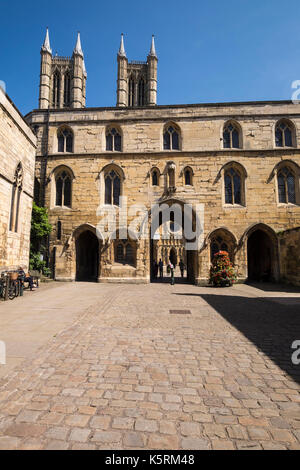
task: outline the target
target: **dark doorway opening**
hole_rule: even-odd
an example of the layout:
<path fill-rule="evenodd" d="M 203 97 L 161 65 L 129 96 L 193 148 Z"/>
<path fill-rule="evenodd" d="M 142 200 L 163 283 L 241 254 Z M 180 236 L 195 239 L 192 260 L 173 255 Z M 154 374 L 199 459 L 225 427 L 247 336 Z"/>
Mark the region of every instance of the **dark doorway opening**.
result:
<path fill-rule="evenodd" d="M 257 230 L 251 234 L 248 240 L 248 280 L 251 281 L 267 282 L 272 280 L 272 256 L 274 252 L 272 244 L 272 241 L 267 233 L 262 230 Z"/>
<path fill-rule="evenodd" d="M 76 280 L 81 281 L 96 282 L 98 278 L 99 262 L 99 241 L 95 234 L 88 230 L 84 232 L 77 238 L 76 243 Z"/>

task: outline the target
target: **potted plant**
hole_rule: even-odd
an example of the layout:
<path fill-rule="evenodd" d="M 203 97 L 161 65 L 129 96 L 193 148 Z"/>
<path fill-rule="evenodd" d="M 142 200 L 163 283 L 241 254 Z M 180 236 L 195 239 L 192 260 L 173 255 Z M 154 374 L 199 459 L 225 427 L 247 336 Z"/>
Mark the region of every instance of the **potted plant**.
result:
<path fill-rule="evenodd" d="M 219 252 L 215 254 L 210 272 L 210 284 L 212 284 L 216 287 L 229 287 L 233 285 L 236 281 L 237 277 L 235 271 L 231 262 L 229 256 L 228 252 L 223 251 L 219 251 Z"/>

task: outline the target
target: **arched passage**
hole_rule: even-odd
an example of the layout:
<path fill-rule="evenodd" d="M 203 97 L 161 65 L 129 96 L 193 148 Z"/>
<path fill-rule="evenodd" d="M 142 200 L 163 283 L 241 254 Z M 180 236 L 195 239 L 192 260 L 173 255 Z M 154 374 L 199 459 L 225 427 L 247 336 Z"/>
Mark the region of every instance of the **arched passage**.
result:
<path fill-rule="evenodd" d="M 193 211 L 187 216 L 184 212 L 186 209 L 185 205 L 180 201 L 173 199 L 164 202 L 156 207 L 151 213 L 150 248 L 150 258 L 151 280 L 155 281 L 158 275 L 158 281 L 163 281 L 158 274 L 157 265 L 162 260 L 164 267 L 164 280 L 168 282 L 167 266 L 169 262 L 177 266 L 175 273 L 178 283 L 182 281 L 179 264 L 182 261 L 185 266 L 184 277 L 185 282 L 194 283 L 197 275 L 197 256 L 198 252 L 196 247 L 198 236 L 195 232 L 196 228 L 196 217 Z"/>
<path fill-rule="evenodd" d="M 98 278 L 99 262 L 99 241 L 96 235 L 89 230 L 84 230 L 76 239 L 76 281 L 92 281 L 96 282 Z"/>
<path fill-rule="evenodd" d="M 256 228 L 252 229 L 248 237 L 247 249 L 248 267 L 248 281 L 255 281 L 266 282 L 278 279 L 278 260 L 275 233 L 274 236 L 266 230 L 259 226 Z"/>

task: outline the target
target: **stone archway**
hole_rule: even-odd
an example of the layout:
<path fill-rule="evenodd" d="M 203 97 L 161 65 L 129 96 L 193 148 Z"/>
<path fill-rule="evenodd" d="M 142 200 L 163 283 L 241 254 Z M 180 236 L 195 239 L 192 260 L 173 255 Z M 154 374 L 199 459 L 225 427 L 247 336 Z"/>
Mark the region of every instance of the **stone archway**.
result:
<path fill-rule="evenodd" d="M 250 281 L 255 281 L 266 282 L 274 280 L 278 280 L 278 249 L 276 241 L 276 235 L 264 229 L 264 227 L 259 225 L 259 226 L 253 228 L 248 236 L 247 249 L 248 279 Z"/>
<path fill-rule="evenodd" d="M 84 230 L 76 239 L 76 281 L 92 281 L 97 282 L 98 277 L 99 273 L 99 241 L 97 237 L 93 232 L 89 230 Z"/>

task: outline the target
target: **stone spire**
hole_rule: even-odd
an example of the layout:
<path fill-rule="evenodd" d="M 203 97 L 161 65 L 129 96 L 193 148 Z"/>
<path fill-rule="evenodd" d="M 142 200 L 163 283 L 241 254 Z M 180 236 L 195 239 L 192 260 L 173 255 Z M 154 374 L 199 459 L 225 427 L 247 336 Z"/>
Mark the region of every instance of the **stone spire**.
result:
<path fill-rule="evenodd" d="M 74 51 L 74 55 L 75 54 L 79 55 L 83 57 L 83 53 L 82 49 L 80 36 L 80 32 L 78 32 L 77 41 Z"/>
<path fill-rule="evenodd" d="M 121 36 L 121 40 L 120 47 L 118 54 L 121 57 L 125 57 L 126 59 L 126 54 L 124 44 L 124 36 L 122 32 Z"/>
<path fill-rule="evenodd" d="M 154 34 L 153 36 L 152 34 L 152 41 L 151 45 L 150 54 L 148 55 L 155 57 L 157 57 L 155 46 Z"/>
<path fill-rule="evenodd" d="M 47 27 L 45 39 L 42 47 L 42 51 L 46 52 L 50 52 L 48 53 L 52 54 L 52 50 L 50 46 L 49 32 L 48 27 Z"/>

